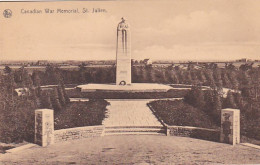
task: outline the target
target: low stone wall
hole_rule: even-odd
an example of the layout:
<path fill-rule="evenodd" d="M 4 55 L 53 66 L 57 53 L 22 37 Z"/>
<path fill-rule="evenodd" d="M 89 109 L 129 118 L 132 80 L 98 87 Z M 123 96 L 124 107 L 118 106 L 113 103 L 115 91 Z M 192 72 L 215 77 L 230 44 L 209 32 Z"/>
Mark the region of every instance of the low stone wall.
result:
<path fill-rule="evenodd" d="M 177 136 L 188 137 L 200 139 L 212 141 L 219 142 L 220 134 L 220 130 L 210 129 L 196 127 L 182 126 L 167 126 L 167 136 Z"/>
<path fill-rule="evenodd" d="M 54 139 L 55 143 L 59 143 L 58 142 L 71 140 L 80 139 L 91 137 L 103 136 L 102 135 L 102 134 L 104 130 L 104 126 L 87 126 L 85 127 L 79 127 L 66 129 L 56 130 L 54 132 Z"/>

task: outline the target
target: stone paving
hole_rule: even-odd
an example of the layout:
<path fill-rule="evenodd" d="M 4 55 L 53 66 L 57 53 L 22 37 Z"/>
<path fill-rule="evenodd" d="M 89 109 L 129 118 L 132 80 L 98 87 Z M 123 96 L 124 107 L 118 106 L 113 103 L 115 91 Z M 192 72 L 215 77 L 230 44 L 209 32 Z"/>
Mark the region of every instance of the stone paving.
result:
<path fill-rule="evenodd" d="M 107 115 L 109 116 L 103 120 L 102 124 L 106 126 L 162 126 L 161 124 L 153 114 L 152 112 L 146 104 L 150 101 L 146 100 L 107 100 L 110 102 L 110 106 L 107 106 L 108 111 Z"/>
<path fill-rule="evenodd" d="M 79 88 L 83 91 L 93 91 L 97 90 L 106 91 L 125 91 L 129 92 L 138 91 L 140 92 L 145 91 L 163 91 L 165 92 L 171 89 L 173 89 L 171 86 L 162 84 L 152 83 L 133 83 L 130 85 L 124 85 L 126 86 L 111 84 L 87 84 L 76 86 Z"/>
<path fill-rule="evenodd" d="M 51 165 L 86 164 L 154 164 L 217 164 L 215 163 L 224 164 L 260 164 L 260 150 L 240 145 L 235 146 L 196 139 L 182 137 L 145 135 L 123 135 L 121 136 L 109 136 L 88 138 L 84 139 L 65 142 L 61 143 L 57 143 L 47 147 L 36 146 L 25 150 L 10 154 L 0 154 L 0 164 L 7 165 L 11 164 L 20 165 L 30 165 L 32 164 Z"/>

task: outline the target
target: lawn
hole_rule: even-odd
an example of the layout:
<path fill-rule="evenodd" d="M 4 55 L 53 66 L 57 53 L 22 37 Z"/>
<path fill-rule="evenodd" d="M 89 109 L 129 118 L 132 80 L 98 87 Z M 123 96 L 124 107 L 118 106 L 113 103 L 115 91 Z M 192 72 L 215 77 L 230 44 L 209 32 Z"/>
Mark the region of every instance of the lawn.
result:
<path fill-rule="evenodd" d="M 169 101 L 171 100 L 160 100 L 156 101 L 153 101 L 147 104 L 152 107 L 155 112 L 156 115 L 163 120 L 166 124 L 170 125 L 185 126 L 190 126 L 206 128 L 217 128 L 217 126 L 211 121 L 209 116 L 202 111 L 187 104 L 181 100 Z"/>
<path fill-rule="evenodd" d="M 71 128 L 75 127 L 88 126 L 100 125 L 102 124 L 102 120 L 105 118 L 106 112 L 107 111 L 106 106 L 110 104 L 107 101 L 103 100 L 89 100 L 91 101 L 83 102 L 72 102 L 67 105 L 65 109 L 55 114 L 54 119 L 55 125 L 54 123 L 55 130 L 60 129 Z"/>

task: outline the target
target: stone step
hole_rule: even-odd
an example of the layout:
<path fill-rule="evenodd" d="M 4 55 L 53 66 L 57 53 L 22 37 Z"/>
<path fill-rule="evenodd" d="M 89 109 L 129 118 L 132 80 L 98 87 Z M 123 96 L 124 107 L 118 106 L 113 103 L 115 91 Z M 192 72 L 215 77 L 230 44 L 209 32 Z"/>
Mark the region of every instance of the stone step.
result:
<path fill-rule="evenodd" d="M 154 129 L 152 128 L 157 129 L 164 129 L 164 127 L 160 126 L 129 126 L 125 125 L 127 126 L 105 126 L 106 129 L 120 129 L 127 128 L 125 129 L 132 128 L 147 128 Z"/>
<path fill-rule="evenodd" d="M 163 136 L 167 135 L 164 133 L 150 132 L 114 132 L 112 133 L 105 133 L 105 136 L 116 135 L 153 135 Z"/>
<path fill-rule="evenodd" d="M 105 133 L 120 132 L 153 132 L 162 133 L 166 131 L 163 129 L 107 129 L 106 128 Z"/>
<path fill-rule="evenodd" d="M 110 127 L 105 127 L 105 135 L 112 135 L 119 134 L 117 135 L 124 134 L 154 134 L 160 134 L 165 135 L 166 133 L 166 131 L 164 127 L 158 126 L 108 126 Z"/>

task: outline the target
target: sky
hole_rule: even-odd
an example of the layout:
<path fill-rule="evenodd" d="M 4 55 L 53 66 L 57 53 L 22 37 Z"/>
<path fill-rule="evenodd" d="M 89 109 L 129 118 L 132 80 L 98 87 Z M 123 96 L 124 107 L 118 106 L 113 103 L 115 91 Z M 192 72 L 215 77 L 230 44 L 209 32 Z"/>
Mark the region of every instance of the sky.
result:
<path fill-rule="evenodd" d="M 231 60 L 243 58 L 256 59 L 260 59 L 260 1 L 256 0 L 179 0 L 165 1 L 153 0 L 151 1 L 145 0 L 139 1 L 104 1 L 44 2 L 0 2 L 0 60 L 115 60 L 116 56 L 116 28 L 122 17 L 125 17 L 130 26 L 131 36 L 131 44 L 132 58 L 138 60 L 149 58 L 154 60 Z M 59 9 L 78 9 L 80 13 L 63 14 L 59 13 L 47 14 L 43 12 L 45 8 L 56 10 Z M 91 12 L 93 8 L 98 8 L 105 9 L 107 12 L 102 13 L 82 13 L 83 8 L 87 8 Z M 22 14 L 21 10 L 34 10 L 32 9 L 42 10 L 43 14 Z M 6 18 L 2 14 L 5 9 L 12 9 L 12 18 Z"/>

